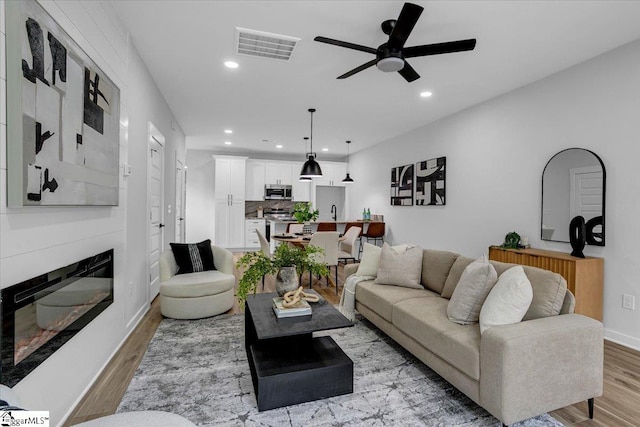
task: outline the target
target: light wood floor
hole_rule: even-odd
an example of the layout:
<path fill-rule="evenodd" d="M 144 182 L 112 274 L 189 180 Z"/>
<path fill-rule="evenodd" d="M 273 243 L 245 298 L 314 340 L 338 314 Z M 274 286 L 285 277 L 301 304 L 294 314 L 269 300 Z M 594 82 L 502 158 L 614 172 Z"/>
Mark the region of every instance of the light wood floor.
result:
<path fill-rule="evenodd" d="M 635 351 L 605 340 L 604 369 L 604 396 L 595 399 L 595 415 L 593 420 L 589 420 L 586 402 L 553 411 L 552 415 L 567 426 L 594 427 L 640 427 L 640 352 Z M 115 413 L 118 406 L 162 318 L 157 298 L 140 323 L 125 342 L 72 413 L 64 425 L 71 426 L 84 421 Z M 314 282 L 313 287 L 332 304 L 338 303 L 339 299 L 333 286 L 327 287 L 324 279 Z M 274 278 L 266 277 L 265 292 L 275 292 Z M 229 313 L 239 314 L 241 311 L 236 303 Z M 343 284 L 343 268 L 339 267 L 339 282 Z M 303 278 L 303 284 L 308 286 L 308 276 Z M 242 273 L 235 271 L 237 276 Z M 261 284 L 258 291 L 262 292 Z"/>

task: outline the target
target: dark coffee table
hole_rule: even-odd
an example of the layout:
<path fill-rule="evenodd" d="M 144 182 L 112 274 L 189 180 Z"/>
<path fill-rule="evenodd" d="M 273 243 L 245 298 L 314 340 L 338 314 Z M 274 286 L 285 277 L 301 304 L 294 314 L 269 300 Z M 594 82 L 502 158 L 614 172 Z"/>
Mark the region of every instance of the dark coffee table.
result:
<path fill-rule="evenodd" d="M 313 337 L 313 332 L 353 326 L 351 322 L 327 302 L 311 304 L 313 315 L 279 319 L 275 315 L 272 308 L 272 301 L 276 293 L 250 295 L 247 299 L 245 307 L 245 345 L 259 411 L 266 410 L 321 399 L 353 392 L 353 362 L 342 350 L 330 336 Z"/>

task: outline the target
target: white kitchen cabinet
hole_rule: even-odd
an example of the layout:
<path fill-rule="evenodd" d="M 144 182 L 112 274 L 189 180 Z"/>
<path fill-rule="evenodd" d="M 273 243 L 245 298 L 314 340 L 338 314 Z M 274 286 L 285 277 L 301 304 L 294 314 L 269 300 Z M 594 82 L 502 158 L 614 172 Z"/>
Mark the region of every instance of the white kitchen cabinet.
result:
<path fill-rule="evenodd" d="M 292 195 L 293 201 L 311 201 L 311 181 L 299 181 L 299 176 L 304 162 L 292 162 L 292 175 L 293 179 L 292 188 Z"/>
<path fill-rule="evenodd" d="M 279 161 L 265 161 L 265 184 L 292 185 L 293 181 L 292 178 L 292 162 Z"/>
<path fill-rule="evenodd" d="M 316 178 L 313 180 L 315 186 L 346 186 L 342 181 L 346 176 L 347 167 L 346 163 L 336 162 L 319 162 L 322 170 L 322 177 Z"/>
<path fill-rule="evenodd" d="M 215 161 L 214 184 L 215 206 L 215 230 L 214 243 L 225 248 L 240 248 L 244 246 L 245 216 L 245 201 L 246 157 L 224 156 L 213 156 Z"/>
<path fill-rule="evenodd" d="M 258 237 L 256 233 L 256 230 L 260 232 L 264 237 L 266 234 L 266 224 L 265 219 L 246 219 L 245 222 L 245 248 L 260 248 L 260 242 Z"/>
<path fill-rule="evenodd" d="M 266 162 L 262 160 L 255 160 L 249 159 L 246 164 L 245 200 L 260 201 L 264 199 L 264 190 L 266 182 L 265 179 Z"/>

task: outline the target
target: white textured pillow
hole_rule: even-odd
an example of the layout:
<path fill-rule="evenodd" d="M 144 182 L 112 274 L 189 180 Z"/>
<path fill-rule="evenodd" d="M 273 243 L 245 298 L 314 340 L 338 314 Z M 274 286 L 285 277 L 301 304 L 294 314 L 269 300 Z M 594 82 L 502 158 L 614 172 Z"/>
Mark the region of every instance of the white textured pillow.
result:
<path fill-rule="evenodd" d="M 532 286 L 523 270 L 522 266 L 514 266 L 500 275 L 497 282 L 487 297 L 482 307 L 479 318 L 480 328 L 481 334 L 489 327 L 518 323 L 522 320 L 532 302 L 533 296 Z"/>
<path fill-rule="evenodd" d="M 492 288 L 496 283 L 498 277 L 495 268 L 489 262 L 486 256 L 483 255 L 465 268 L 454 290 L 447 307 L 447 315 L 450 321 L 464 325 L 470 324 L 478 322 L 481 309 L 485 300 Z"/>
<path fill-rule="evenodd" d="M 363 247 L 362 255 L 358 269 L 355 274 L 358 276 L 370 276 L 375 277 L 377 276 L 382 248 L 372 244 L 364 242 Z M 403 244 L 391 247 L 397 254 L 403 254 L 409 245 Z"/>
<path fill-rule="evenodd" d="M 405 252 L 401 254 L 385 243 L 382 247 L 379 266 L 375 282 L 376 284 L 400 286 L 419 289 L 424 289 L 420 282 L 421 280 L 423 249 L 417 246 L 407 248 Z"/>

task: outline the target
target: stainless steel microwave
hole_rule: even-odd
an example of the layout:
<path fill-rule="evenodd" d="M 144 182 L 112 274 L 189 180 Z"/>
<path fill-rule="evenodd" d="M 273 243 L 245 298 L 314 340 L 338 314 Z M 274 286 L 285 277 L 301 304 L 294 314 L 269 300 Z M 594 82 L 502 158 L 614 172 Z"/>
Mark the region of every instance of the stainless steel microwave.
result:
<path fill-rule="evenodd" d="M 292 185 L 267 184 L 265 185 L 264 200 L 292 200 Z"/>

